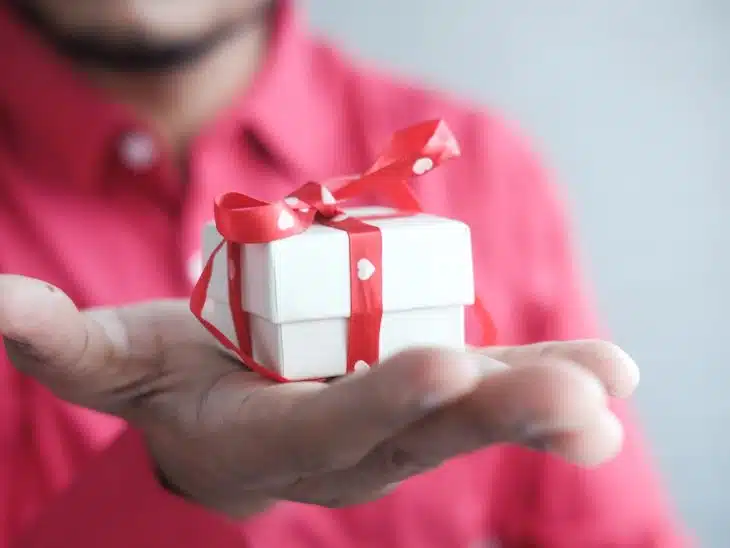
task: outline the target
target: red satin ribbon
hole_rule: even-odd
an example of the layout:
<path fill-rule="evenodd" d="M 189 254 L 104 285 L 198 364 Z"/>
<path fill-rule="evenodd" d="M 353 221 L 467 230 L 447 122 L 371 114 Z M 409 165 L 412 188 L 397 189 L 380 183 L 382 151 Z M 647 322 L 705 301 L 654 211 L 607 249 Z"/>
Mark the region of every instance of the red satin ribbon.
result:
<path fill-rule="evenodd" d="M 380 229 L 363 221 L 381 216 L 357 218 L 347 216 L 339 207 L 342 203 L 367 193 L 375 192 L 386 197 L 398 211 L 395 216 L 411 215 L 423 211 L 407 183 L 411 177 L 424 174 L 447 160 L 460 155 L 459 147 L 452 133 L 442 121 L 436 120 L 422 123 L 395 133 L 389 146 L 368 171 L 361 176 L 322 184 L 313 182 L 307 183 L 282 200 L 270 204 L 239 193 L 225 193 L 217 199 L 215 205 L 215 225 L 224 240 L 211 254 L 191 295 L 190 306 L 192 312 L 223 346 L 235 354 L 248 367 L 262 376 L 285 383 L 287 379 L 254 360 L 248 314 L 243 307 L 241 245 L 272 242 L 302 233 L 315 223 L 345 231 L 349 237 L 351 312 L 348 322 L 347 371 L 352 372 L 360 361 L 370 366 L 379 362 L 379 336 L 383 310 L 382 295 L 382 241 Z M 202 316 L 213 269 L 213 260 L 223 247 L 227 246 L 229 303 L 239 345 L 237 346 Z M 483 345 L 494 344 L 496 332 L 490 316 L 477 296 L 474 308 L 483 330 Z M 339 181 L 339 188 L 329 189 Z"/>

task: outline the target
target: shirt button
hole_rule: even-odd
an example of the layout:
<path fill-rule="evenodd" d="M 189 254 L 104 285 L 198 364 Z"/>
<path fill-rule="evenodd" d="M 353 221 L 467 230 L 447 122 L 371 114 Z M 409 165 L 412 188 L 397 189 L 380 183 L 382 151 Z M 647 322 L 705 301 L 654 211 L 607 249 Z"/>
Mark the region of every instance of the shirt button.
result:
<path fill-rule="evenodd" d="M 126 167 L 135 171 L 143 171 L 151 168 L 157 159 L 157 149 L 153 139 L 150 135 L 139 132 L 130 132 L 123 136 L 120 145 L 119 153 L 121 160 Z"/>

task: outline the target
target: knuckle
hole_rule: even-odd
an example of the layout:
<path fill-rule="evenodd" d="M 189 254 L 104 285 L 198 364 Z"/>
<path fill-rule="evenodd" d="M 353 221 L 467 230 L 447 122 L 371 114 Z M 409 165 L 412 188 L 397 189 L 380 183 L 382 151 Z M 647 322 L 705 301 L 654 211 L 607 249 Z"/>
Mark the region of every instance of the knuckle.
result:
<path fill-rule="evenodd" d="M 428 379 L 429 376 L 436 373 L 443 365 L 447 361 L 446 350 L 419 347 L 409 349 L 404 351 L 398 355 L 398 359 L 403 365 L 402 371 L 407 380 L 418 383 Z"/>
<path fill-rule="evenodd" d="M 463 358 L 462 354 L 443 349 L 425 348 L 411 348 L 400 353 L 392 359 L 392 368 L 388 371 L 386 367 L 380 383 L 383 389 L 380 397 L 387 397 L 388 402 L 399 401 L 409 403 L 415 403 L 420 402 L 421 398 L 441 382 L 445 370 L 454 360 Z M 399 398 L 394 398 L 394 391 Z"/>
<path fill-rule="evenodd" d="M 413 475 L 415 475 L 439 466 L 443 459 L 425 455 L 417 454 L 398 445 L 394 444 L 385 444 L 376 450 L 373 460 L 373 464 L 377 470 L 378 474 L 385 478 L 387 478 L 388 482 L 399 481 Z"/>

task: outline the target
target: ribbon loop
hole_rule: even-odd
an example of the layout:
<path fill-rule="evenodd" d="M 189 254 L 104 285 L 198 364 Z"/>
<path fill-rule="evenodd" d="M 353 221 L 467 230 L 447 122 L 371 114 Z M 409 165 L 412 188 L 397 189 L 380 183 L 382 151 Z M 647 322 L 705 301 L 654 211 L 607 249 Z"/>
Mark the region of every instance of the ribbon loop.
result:
<path fill-rule="evenodd" d="M 338 189 L 331 191 L 326 184 L 308 182 L 281 201 L 269 203 L 235 192 L 223 194 L 215 203 L 215 220 L 218 231 L 225 239 L 239 243 L 263 243 L 296 235 L 306 231 L 315 221 L 315 211 L 328 219 L 337 215 L 341 204 L 366 193 L 379 193 L 388 195 L 396 208 L 406 211 L 421 211 L 421 207 L 406 182 L 412 177 L 423 175 L 447 160 L 460 155 L 458 144 L 444 122 L 437 120 L 419 124 L 395 133 L 389 144 L 370 169 L 360 176 L 333 181 L 342 183 Z M 300 201 L 307 205 L 302 207 Z"/>
<path fill-rule="evenodd" d="M 304 232 L 313 222 L 314 214 L 301 212 L 293 209 L 283 202 L 267 203 L 259 201 L 238 193 L 227 193 L 216 199 L 214 215 L 217 230 L 228 241 L 239 243 L 265 243 L 291 236 Z"/>
<path fill-rule="evenodd" d="M 315 209 L 317 213 L 327 218 L 335 216 L 338 211 L 338 202 L 328 187 L 320 183 L 308 182 L 283 200 L 287 203 L 291 203 L 291 201 L 300 201 Z"/>
<path fill-rule="evenodd" d="M 350 243 L 351 302 L 352 312 L 349 321 L 347 372 L 352 371 L 359 364 L 376 362 L 378 358 L 378 339 L 383 308 L 381 299 L 382 279 L 380 260 L 382 249 L 379 228 L 366 224 L 367 217 L 359 220 L 342 215 L 341 204 L 369 193 L 386 194 L 401 216 L 423 211 L 408 183 L 412 177 L 424 175 L 444 162 L 461 154 L 456 140 L 444 122 L 434 119 L 397 132 L 369 170 L 358 176 L 335 179 L 324 183 L 308 182 L 281 200 L 269 203 L 235 192 L 225 193 L 216 200 L 214 210 L 216 228 L 225 240 L 210 256 L 191 296 L 191 311 L 225 347 L 236 354 L 245 365 L 263 376 L 279 381 L 288 380 L 253 360 L 247 313 L 243 309 L 241 288 L 243 283 L 241 245 L 271 242 L 303 233 L 316 222 L 347 232 Z M 215 256 L 224 249 L 229 253 L 228 270 L 230 306 L 236 329 L 237 345 L 227 338 L 202 315 Z M 484 330 L 484 344 L 494 344 L 494 328 L 490 317 L 477 297 L 474 307 Z"/>

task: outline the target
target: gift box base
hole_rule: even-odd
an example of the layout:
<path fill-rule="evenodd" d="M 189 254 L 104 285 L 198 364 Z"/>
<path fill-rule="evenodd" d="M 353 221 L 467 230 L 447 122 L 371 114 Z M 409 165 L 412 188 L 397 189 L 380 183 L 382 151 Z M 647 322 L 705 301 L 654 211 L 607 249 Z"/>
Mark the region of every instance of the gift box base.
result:
<path fill-rule="evenodd" d="M 263 365 L 287 379 L 292 381 L 341 376 L 346 374 L 347 333 L 348 318 L 336 318 L 276 324 L 255 315 L 249 315 L 254 359 Z M 381 361 L 396 353 L 412 347 L 429 346 L 463 349 L 465 345 L 465 311 L 463 306 L 450 306 L 383 313 L 380 336 L 380 353 Z M 239 346 L 229 306 L 225 303 L 208 300 L 203 310 L 203 317 L 219 329 L 230 341 Z"/>

